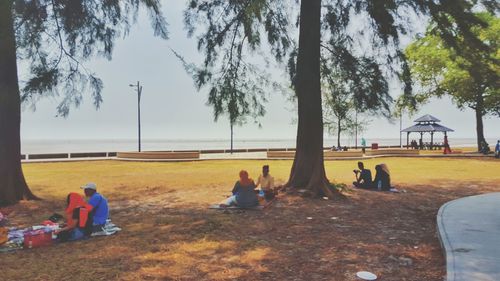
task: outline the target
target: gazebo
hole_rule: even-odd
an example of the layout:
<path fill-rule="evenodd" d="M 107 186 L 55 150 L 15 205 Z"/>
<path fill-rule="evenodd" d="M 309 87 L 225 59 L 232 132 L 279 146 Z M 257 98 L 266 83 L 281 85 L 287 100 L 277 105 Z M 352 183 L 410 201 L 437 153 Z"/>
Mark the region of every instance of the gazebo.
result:
<path fill-rule="evenodd" d="M 431 141 L 430 145 L 432 150 L 434 138 L 434 132 L 443 132 L 446 139 L 447 135 L 447 132 L 453 132 L 453 130 L 437 123 L 442 121 L 437 118 L 427 114 L 413 121 L 416 123 L 416 124 L 408 128 L 401 130 L 401 132 L 407 132 L 407 149 L 409 146 L 409 135 L 413 132 L 420 133 L 420 147 L 423 142 L 423 133 L 430 133 L 431 137 Z"/>

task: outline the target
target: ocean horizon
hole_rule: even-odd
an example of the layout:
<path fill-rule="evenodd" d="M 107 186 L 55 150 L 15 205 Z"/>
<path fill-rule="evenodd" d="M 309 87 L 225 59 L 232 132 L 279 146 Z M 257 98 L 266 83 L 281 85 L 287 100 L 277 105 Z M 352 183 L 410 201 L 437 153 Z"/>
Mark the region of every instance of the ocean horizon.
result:
<path fill-rule="evenodd" d="M 21 153 L 26 154 L 61 153 L 90 152 L 106 152 L 129 151 L 138 151 L 137 139 L 68 139 L 64 140 L 36 139 L 22 139 Z M 176 150 L 197 150 L 220 149 L 230 149 L 230 139 L 142 139 L 142 151 L 149 151 Z M 234 139 L 234 149 L 269 148 L 295 148 L 295 139 Z M 452 147 L 472 147 L 476 146 L 476 138 L 450 138 L 450 144 Z M 383 146 L 391 145 L 395 146 L 400 144 L 399 138 L 366 138 L 367 144 L 376 143 Z M 354 139 L 346 138 L 341 138 L 341 145 L 350 146 L 356 145 Z M 330 138 L 325 138 L 325 147 L 336 145 L 336 139 Z M 491 138 L 486 139 L 490 145 L 494 145 L 497 139 Z M 436 137 L 434 143 L 442 143 L 442 138 Z M 403 144 L 406 144 L 406 138 L 403 138 Z M 358 140 L 358 147 L 360 142 L 360 137 Z M 423 141 L 428 142 L 428 138 Z"/>

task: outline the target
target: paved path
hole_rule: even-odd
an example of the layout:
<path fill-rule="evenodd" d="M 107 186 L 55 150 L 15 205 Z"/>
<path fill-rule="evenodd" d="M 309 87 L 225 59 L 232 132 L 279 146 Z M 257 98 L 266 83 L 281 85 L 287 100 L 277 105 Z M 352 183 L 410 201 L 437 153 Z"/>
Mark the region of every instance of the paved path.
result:
<path fill-rule="evenodd" d="M 500 281 L 500 193 L 491 193 L 482 195 L 467 197 L 452 201 L 447 203 L 440 208 L 437 218 L 438 229 L 441 242 L 445 252 L 447 267 L 447 281 Z"/>

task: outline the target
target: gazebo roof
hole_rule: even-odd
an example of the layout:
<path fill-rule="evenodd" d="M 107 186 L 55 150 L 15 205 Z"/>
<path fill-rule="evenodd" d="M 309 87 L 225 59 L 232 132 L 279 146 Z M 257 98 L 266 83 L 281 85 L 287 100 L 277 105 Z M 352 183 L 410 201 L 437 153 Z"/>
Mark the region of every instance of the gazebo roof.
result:
<path fill-rule="evenodd" d="M 408 132 L 406 133 L 415 132 L 447 132 L 451 132 L 455 131 L 451 129 L 436 123 L 441 121 L 435 117 L 428 114 L 425 115 L 419 118 L 414 121 L 416 124 L 410 127 L 400 131 L 403 132 Z"/>
<path fill-rule="evenodd" d="M 446 127 L 439 124 L 417 124 L 413 126 L 412 126 L 401 131 L 402 132 L 452 132 L 455 131 L 451 129 Z"/>
<path fill-rule="evenodd" d="M 435 117 L 428 114 L 427 114 L 413 121 L 416 122 L 441 122 L 441 120 L 440 120 Z"/>

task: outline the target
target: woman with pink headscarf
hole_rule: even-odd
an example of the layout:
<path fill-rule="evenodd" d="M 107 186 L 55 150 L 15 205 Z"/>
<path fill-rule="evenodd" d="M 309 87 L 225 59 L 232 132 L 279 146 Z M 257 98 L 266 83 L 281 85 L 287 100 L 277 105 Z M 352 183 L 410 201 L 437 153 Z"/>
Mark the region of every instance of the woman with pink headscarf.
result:
<path fill-rule="evenodd" d="M 256 187 L 254 182 L 249 176 L 247 171 L 243 170 L 239 172 L 240 180 L 236 182 L 232 191 L 232 196 L 228 198 L 224 204 L 221 204 L 221 207 L 233 206 L 237 206 L 241 208 L 250 208 L 258 205 L 259 203 L 255 190 Z"/>

